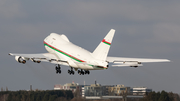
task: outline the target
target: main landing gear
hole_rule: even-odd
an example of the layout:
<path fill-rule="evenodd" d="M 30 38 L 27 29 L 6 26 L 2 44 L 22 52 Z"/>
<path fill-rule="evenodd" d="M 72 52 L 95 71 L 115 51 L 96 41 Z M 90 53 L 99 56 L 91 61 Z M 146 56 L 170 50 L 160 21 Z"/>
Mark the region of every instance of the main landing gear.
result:
<path fill-rule="evenodd" d="M 78 70 L 78 74 L 81 75 L 83 75 L 88 74 L 89 76 L 90 72 L 89 70 L 85 70 L 81 69 L 81 70 L 75 69 L 76 72 Z M 57 64 L 55 68 L 56 72 L 56 74 L 61 74 L 61 68 L 59 64 Z M 68 72 L 70 75 L 74 75 L 75 73 L 72 67 L 70 68 L 72 69 L 68 70 Z"/>
<path fill-rule="evenodd" d="M 58 65 L 57 64 L 55 68 L 56 70 L 57 75 L 58 73 L 61 74 L 61 68 L 59 64 Z"/>
<path fill-rule="evenodd" d="M 74 75 L 75 71 L 74 73 L 72 66 L 70 71 L 69 69 L 68 72 L 71 76 L 71 74 Z"/>
<path fill-rule="evenodd" d="M 90 74 L 89 70 L 84 70 L 84 72 L 81 68 L 81 70 L 78 70 L 78 74 L 81 75 Z"/>

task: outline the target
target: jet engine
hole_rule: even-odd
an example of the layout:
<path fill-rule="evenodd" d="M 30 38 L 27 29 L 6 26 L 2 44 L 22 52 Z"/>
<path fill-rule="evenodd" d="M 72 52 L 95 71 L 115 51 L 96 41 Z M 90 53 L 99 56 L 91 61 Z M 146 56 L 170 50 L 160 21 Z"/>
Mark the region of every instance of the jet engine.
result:
<path fill-rule="evenodd" d="M 33 59 L 32 57 L 30 60 L 36 63 L 40 63 L 41 61 Z"/>
<path fill-rule="evenodd" d="M 141 62 L 133 61 L 126 61 L 122 62 L 113 62 L 116 63 L 111 66 L 123 67 L 126 66 L 134 67 L 137 68 L 135 67 L 143 66 Z"/>
<path fill-rule="evenodd" d="M 131 67 L 136 67 L 134 68 L 141 66 L 142 66 L 141 62 L 137 62 L 131 61 L 133 62 L 123 62 L 123 64 L 128 65 Z"/>
<path fill-rule="evenodd" d="M 17 62 L 25 64 L 26 62 L 25 58 L 20 56 L 15 56 L 15 59 Z"/>

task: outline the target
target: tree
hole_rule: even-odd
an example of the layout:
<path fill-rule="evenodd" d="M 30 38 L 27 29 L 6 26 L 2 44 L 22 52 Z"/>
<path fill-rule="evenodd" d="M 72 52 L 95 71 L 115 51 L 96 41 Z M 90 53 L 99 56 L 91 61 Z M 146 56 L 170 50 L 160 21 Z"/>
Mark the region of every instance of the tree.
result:
<path fill-rule="evenodd" d="M 6 91 L 8 91 L 8 87 L 6 87 Z"/>
<path fill-rule="evenodd" d="M 4 87 L 1 87 L 1 91 L 4 91 L 3 88 Z"/>
<path fill-rule="evenodd" d="M 13 99 L 12 98 L 12 94 L 10 93 L 8 97 L 8 100 L 6 101 L 12 101 Z"/>
<path fill-rule="evenodd" d="M 84 99 L 80 97 L 74 97 L 74 98 L 70 100 L 72 101 L 84 101 Z"/>
<path fill-rule="evenodd" d="M 39 93 L 36 99 L 36 101 L 42 101 L 41 96 Z"/>
<path fill-rule="evenodd" d="M 67 100 L 68 99 L 72 99 L 74 96 L 72 92 L 73 91 L 65 91 L 66 95 Z"/>
<path fill-rule="evenodd" d="M 174 97 L 176 95 L 171 92 L 168 94 L 169 98 L 170 101 L 174 101 Z"/>
<path fill-rule="evenodd" d="M 161 93 L 160 97 L 158 101 L 170 101 L 168 93 L 163 90 Z"/>
<path fill-rule="evenodd" d="M 49 99 L 49 94 L 47 92 L 43 98 L 43 101 L 48 101 Z"/>
<path fill-rule="evenodd" d="M 141 100 L 144 101 L 158 101 L 159 97 L 160 97 L 160 93 L 159 92 L 157 93 L 153 91 L 154 92 L 147 93 L 146 96 Z"/>
<path fill-rule="evenodd" d="M 73 93 L 75 98 L 76 96 L 77 98 L 80 97 L 80 91 L 79 87 L 77 87 L 75 92 Z"/>
<path fill-rule="evenodd" d="M 60 101 L 70 101 L 73 97 L 72 91 L 63 91 L 59 90 L 57 91 L 52 90 L 48 90 L 46 91 L 12 91 L 0 92 L 0 101 L 5 101 L 5 100 L 1 100 L 3 99 L 7 99 L 6 100 L 7 101 L 57 101 L 55 100 Z"/>
<path fill-rule="evenodd" d="M 49 99 L 49 101 L 55 101 L 56 98 L 57 100 L 57 95 L 51 95 Z"/>
<path fill-rule="evenodd" d="M 67 99 L 63 97 L 60 97 L 55 100 L 56 101 L 69 101 Z"/>
<path fill-rule="evenodd" d="M 24 95 L 23 93 L 21 100 L 22 101 L 26 101 L 26 97 L 27 98 L 25 93 Z"/>

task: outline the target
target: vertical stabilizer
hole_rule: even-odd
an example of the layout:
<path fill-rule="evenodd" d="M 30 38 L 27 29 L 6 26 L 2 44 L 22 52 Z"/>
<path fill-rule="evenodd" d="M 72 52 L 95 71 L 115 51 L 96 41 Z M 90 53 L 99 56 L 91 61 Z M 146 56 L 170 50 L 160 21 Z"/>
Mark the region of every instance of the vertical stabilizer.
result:
<path fill-rule="evenodd" d="M 94 51 L 93 54 L 93 56 L 97 59 L 105 61 L 107 57 L 111 44 L 112 40 L 114 36 L 115 30 L 113 29 L 111 29 L 107 35 L 105 37 Z"/>

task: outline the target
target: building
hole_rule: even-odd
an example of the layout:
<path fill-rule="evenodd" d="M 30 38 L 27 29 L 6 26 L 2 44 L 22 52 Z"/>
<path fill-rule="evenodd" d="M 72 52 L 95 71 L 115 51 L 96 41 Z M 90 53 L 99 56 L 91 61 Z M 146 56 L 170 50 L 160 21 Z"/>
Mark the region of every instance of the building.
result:
<path fill-rule="evenodd" d="M 85 95 L 83 96 L 101 96 L 106 95 L 106 87 L 104 86 L 99 85 L 101 84 L 92 84 L 89 86 L 84 86 L 84 93 Z"/>
<path fill-rule="evenodd" d="M 95 80 L 95 84 L 87 85 L 82 86 L 82 97 L 92 96 L 97 97 L 95 96 L 100 96 L 100 97 L 109 95 L 109 90 L 108 92 L 109 88 L 109 87 L 113 87 L 109 85 L 102 86 L 101 84 L 96 83 L 96 82 Z"/>
<path fill-rule="evenodd" d="M 130 87 L 126 87 L 123 85 L 115 85 L 117 86 L 108 87 L 108 89 L 109 95 L 113 96 L 117 96 L 125 94 L 129 94 L 130 92 Z"/>
<path fill-rule="evenodd" d="M 82 86 L 82 97 L 93 96 L 105 96 L 109 94 L 108 91 L 108 87 L 110 86 L 101 86 L 100 84 L 96 83 L 96 82 L 95 80 L 95 84 L 87 85 Z"/>
<path fill-rule="evenodd" d="M 106 99 L 123 98 L 124 96 L 124 95 L 128 98 L 142 98 L 144 95 L 145 94 L 149 92 L 152 92 L 152 89 L 149 89 L 145 87 L 133 87 L 135 88 L 126 87 L 123 85 L 103 85 L 96 83 L 96 81 L 95 80 L 95 84 L 87 85 L 86 86 L 84 82 L 84 85 L 80 85 L 76 83 L 72 82 L 73 83 L 67 83 L 63 85 L 61 85 L 59 84 L 54 86 L 54 90 L 71 90 L 74 94 L 74 96 L 81 96 L 86 99 Z"/>
<path fill-rule="evenodd" d="M 77 89 L 81 91 L 81 86 L 78 84 L 73 82 L 71 83 L 67 83 L 63 85 L 60 84 L 54 85 L 54 90 L 70 90 L 74 93 Z"/>
<path fill-rule="evenodd" d="M 147 87 L 135 87 L 130 89 L 130 93 L 133 95 L 144 95 L 149 92 L 152 92 L 152 89 L 148 89 Z"/>

